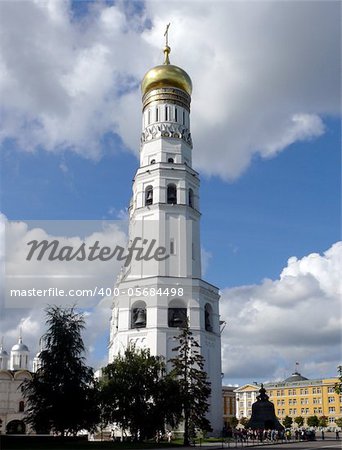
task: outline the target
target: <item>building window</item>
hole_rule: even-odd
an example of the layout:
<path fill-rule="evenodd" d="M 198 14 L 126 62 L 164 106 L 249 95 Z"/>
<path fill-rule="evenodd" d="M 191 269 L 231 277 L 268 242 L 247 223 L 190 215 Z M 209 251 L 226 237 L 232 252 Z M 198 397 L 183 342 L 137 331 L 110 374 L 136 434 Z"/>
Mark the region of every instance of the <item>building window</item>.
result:
<path fill-rule="evenodd" d="M 178 111 L 176 106 L 175 108 L 175 120 L 177 123 L 178 119 Z"/>
<path fill-rule="evenodd" d="M 304 389 L 300 389 L 300 394 L 303 395 L 308 395 L 308 389 L 306 388 Z"/>
<path fill-rule="evenodd" d="M 172 184 L 169 184 L 167 187 L 167 203 L 170 204 L 177 204 L 177 190 L 176 185 Z"/>
<path fill-rule="evenodd" d="M 174 239 L 171 239 L 170 242 L 170 254 L 174 255 L 175 253 Z"/>
<path fill-rule="evenodd" d="M 24 412 L 25 408 L 25 406 L 24 401 L 20 401 L 19 404 L 19 412 Z"/>
<path fill-rule="evenodd" d="M 153 158 L 150 162 L 150 164 L 155 164 L 156 162 L 155 158 L 154 160 Z"/>
<path fill-rule="evenodd" d="M 156 111 L 156 122 L 160 121 L 159 120 L 159 110 L 157 106 Z"/>
<path fill-rule="evenodd" d="M 334 387 L 328 387 L 328 393 L 335 393 Z"/>
<path fill-rule="evenodd" d="M 146 306 L 138 306 L 132 308 L 131 323 L 131 328 L 145 328 L 146 326 Z"/>
<path fill-rule="evenodd" d="M 182 118 L 183 118 L 182 124 L 185 125 L 185 111 L 183 110 Z"/>
<path fill-rule="evenodd" d="M 168 121 L 169 119 L 169 107 L 167 106 L 165 106 L 165 121 Z"/>
<path fill-rule="evenodd" d="M 335 407 L 329 407 L 329 413 L 334 413 L 335 411 Z"/>
<path fill-rule="evenodd" d="M 333 417 L 329 417 L 328 420 L 329 423 L 335 423 L 335 418 Z"/>
<path fill-rule="evenodd" d="M 169 159 L 168 157 L 168 163 L 174 163 L 174 158 L 170 157 Z"/>
<path fill-rule="evenodd" d="M 187 316 L 187 309 L 185 308 L 179 308 L 172 307 L 168 308 L 168 326 L 171 327 L 184 328 L 186 324 Z"/>
<path fill-rule="evenodd" d="M 205 306 L 205 330 L 211 332 L 213 331 L 212 326 L 212 309 L 211 305 L 207 303 Z M 252 405 L 247 405 L 250 406 Z"/>
<path fill-rule="evenodd" d="M 329 396 L 328 399 L 328 403 L 334 403 L 335 402 L 335 398 L 331 396 Z"/>
<path fill-rule="evenodd" d="M 146 187 L 145 192 L 145 206 L 152 205 L 153 203 L 153 187 L 150 185 Z"/>
<path fill-rule="evenodd" d="M 188 194 L 188 200 L 189 206 L 193 208 L 194 206 L 194 196 L 193 191 L 190 187 Z"/>
<path fill-rule="evenodd" d="M 152 111 L 148 110 L 148 126 L 150 124 L 151 120 L 151 112 Z"/>

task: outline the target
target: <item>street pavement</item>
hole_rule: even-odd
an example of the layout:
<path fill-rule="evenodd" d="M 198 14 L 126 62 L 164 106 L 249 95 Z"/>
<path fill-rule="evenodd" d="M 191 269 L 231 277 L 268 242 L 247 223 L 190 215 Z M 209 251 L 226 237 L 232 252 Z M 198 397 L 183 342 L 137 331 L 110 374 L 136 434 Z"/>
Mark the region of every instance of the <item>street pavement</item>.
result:
<path fill-rule="evenodd" d="M 254 449 L 258 447 L 262 447 L 266 449 L 293 450 L 314 450 L 318 449 L 333 450 L 337 450 L 342 449 L 342 440 L 325 439 L 324 440 L 319 439 L 315 441 L 297 441 L 273 443 L 256 443 L 248 442 L 250 443 L 242 442 L 225 442 L 219 446 L 217 443 L 209 445 L 208 444 L 200 446 L 196 444 L 196 447 L 199 447 L 204 450 L 222 450 L 238 448 L 249 448 Z"/>

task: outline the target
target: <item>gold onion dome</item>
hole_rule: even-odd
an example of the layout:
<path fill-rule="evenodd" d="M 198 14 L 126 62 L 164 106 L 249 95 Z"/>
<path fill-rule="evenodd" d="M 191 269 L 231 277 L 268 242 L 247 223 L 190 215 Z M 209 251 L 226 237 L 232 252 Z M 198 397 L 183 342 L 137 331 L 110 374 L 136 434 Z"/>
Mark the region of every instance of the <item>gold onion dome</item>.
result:
<path fill-rule="evenodd" d="M 167 44 L 164 49 L 165 59 L 163 64 L 154 67 L 147 72 L 144 77 L 141 84 L 142 95 L 144 95 L 152 90 L 162 88 L 171 87 L 181 89 L 191 96 L 192 90 L 192 83 L 190 77 L 184 70 L 177 66 L 170 64 L 169 58 L 169 54 L 171 50 Z"/>

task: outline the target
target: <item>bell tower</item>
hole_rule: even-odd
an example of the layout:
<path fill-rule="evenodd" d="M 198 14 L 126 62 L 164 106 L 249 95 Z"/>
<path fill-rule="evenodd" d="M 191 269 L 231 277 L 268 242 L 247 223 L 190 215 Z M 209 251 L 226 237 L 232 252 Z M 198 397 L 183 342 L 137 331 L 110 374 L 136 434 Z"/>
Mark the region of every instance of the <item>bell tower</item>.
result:
<path fill-rule="evenodd" d="M 140 156 L 140 164 L 133 181 L 133 193 L 129 209 L 129 245 L 137 244 L 146 249 L 150 244 L 166 249 L 164 253 L 149 259 L 133 258 L 128 266 L 122 270 L 116 285 L 112 312 L 109 349 L 109 362 L 133 342 L 137 347 L 150 348 L 151 354 L 164 356 L 166 361 L 175 356 L 172 350 L 175 346 L 174 336 L 180 333 L 187 317 L 194 336 L 199 343 L 212 389 L 209 416 L 214 433 L 221 432 L 223 424 L 221 377 L 221 351 L 218 288 L 201 279 L 201 271 L 199 175 L 192 167 L 192 155 L 193 147 L 190 129 L 190 110 L 192 83 L 188 74 L 182 69 L 170 63 L 169 55 L 171 50 L 168 44 L 166 31 L 166 44 L 164 50 L 164 63 L 149 70 L 142 79 L 142 126 Z"/>

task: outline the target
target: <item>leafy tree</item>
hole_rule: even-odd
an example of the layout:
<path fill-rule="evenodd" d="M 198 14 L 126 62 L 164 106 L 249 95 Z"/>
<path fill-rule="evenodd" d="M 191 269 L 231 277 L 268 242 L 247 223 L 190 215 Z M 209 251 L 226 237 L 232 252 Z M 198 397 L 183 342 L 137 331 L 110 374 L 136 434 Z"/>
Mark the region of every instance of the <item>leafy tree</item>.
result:
<path fill-rule="evenodd" d="M 238 425 L 239 421 L 235 416 L 233 418 L 232 416 L 229 420 L 229 422 L 232 428 L 234 428 Z"/>
<path fill-rule="evenodd" d="M 335 385 L 335 391 L 337 394 L 341 394 L 342 392 L 342 365 L 339 365 L 337 369 L 339 374 L 338 381 Z"/>
<path fill-rule="evenodd" d="M 322 427 L 327 427 L 328 423 L 328 417 L 326 416 L 321 416 L 319 419 L 319 426 Z"/>
<path fill-rule="evenodd" d="M 297 427 L 302 427 L 304 423 L 304 418 L 302 416 L 298 416 L 296 418 L 295 416 L 294 422 L 299 426 Z"/>
<path fill-rule="evenodd" d="M 319 420 L 317 416 L 315 415 L 308 417 L 307 420 L 307 425 L 310 427 L 315 427 L 319 426 Z"/>
<path fill-rule="evenodd" d="M 206 416 L 209 409 L 208 399 L 211 393 L 210 382 L 208 381 L 207 374 L 204 370 L 204 359 L 199 352 L 200 346 L 194 337 L 190 329 L 188 321 L 186 321 L 185 325 L 180 334 L 174 338 L 180 343 L 173 349 L 178 355 L 170 360 L 172 367 L 171 374 L 178 379 L 180 386 L 180 396 L 182 408 L 184 425 L 184 445 L 189 446 L 190 440 L 194 438 L 196 433 L 196 429 L 203 431 L 204 433 L 212 430 L 210 423 Z"/>
<path fill-rule="evenodd" d="M 110 364 L 103 369 L 103 376 L 100 382 L 100 391 L 102 418 L 104 424 L 116 422 L 125 430 L 129 430 L 137 441 L 152 437 L 158 431 L 164 431 L 166 422 L 173 428 L 177 426 L 181 417 L 181 408 L 179 400 L 180 392 L 178 382 L 170 375 L 166 375 L 165 364 L 161 357 L 151 356 L 149 350 L 137 349 L 133 346 L 126 349 L 124 355 L 120 355 Z"/>
<path fill-rule="evenodd" d="M 285 428 L 291 428 L 293 421 L 292 417 L 288 416 L 289 415 L 286 415 L 282 422 Z"/>
<path fill-rule="evenodd" d="M 242 417 L 239 421 L 239 423 L 245 427 L 246 427 L 247 423 L 248 425 L 249 419 L 245 417 Z"/>
<path fill-rule="evenodd" d="M 342 417 L 340 418 L 335 419 L 335 421 L 336 425 L 340 428 L 342 428 Z"/>
<path fill-rule="evenodd" d="M 61 435 L 70 434 L 75 434 L 82 429 L 93 430 L 99 418 L 99 412 L 97 406 L 97 391 L 92 369 L 85 365 L 84 356 L 85 347 L 80 333 L 84 328 L 84 319 L 82 314 L 76 313 L 74 307 L 64 308 L 57 306 L 49 306 L 46 310 L 46 322 L 48 329 L 43 337 L 44 349 L 40 354 L 41 366 L 32 376 L 32 380 L 25 380 L 22 384 L 22 391 L 29 405 L 25 420 L 38 432 L 53 432 Z"/>

